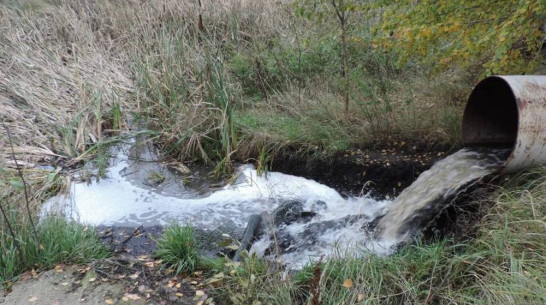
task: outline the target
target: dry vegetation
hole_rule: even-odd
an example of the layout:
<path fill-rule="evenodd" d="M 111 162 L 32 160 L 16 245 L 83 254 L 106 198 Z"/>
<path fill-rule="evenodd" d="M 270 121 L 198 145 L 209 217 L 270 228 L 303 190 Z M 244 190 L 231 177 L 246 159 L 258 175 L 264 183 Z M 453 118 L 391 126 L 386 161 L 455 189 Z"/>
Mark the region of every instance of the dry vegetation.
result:
<path fill-rule="evenodd" d="M 474 79 L 457 69 L 430 78 L 426 67 L 395 66 L 393 55 L 383 50 L 370 47 L 365 14 L 354 19 L 355 40 L 349 40 L 351 80 L 349 113 L 344 113 L 339 80 L 340 55 L 336 28 L 327 20 L 322 24 L 295 17 L 291 6 L 283 1 L 249 0 L 199 1 L 79 0 L 10 0 L 0 3 L 0 120 L 7 128 L 0 128 L 0 196 L 10 199 L 9 206 L 22 224 L 25 218 L 22 182 L 14 171 L 6 130 L 13 136 L 15 154 L 22 163 L 54 163 L 66 169 L 96 157 L 118 131 L 131 129 L 130 122 L 139 122 L 154 132 L 156 142 L 164 152 L 182 161 L 197 161 L 216 164 L 218 175 L 229 171 L 231 160 L 252 158 L 265 163 L 275 151 L 288 147 L 322 155 L 379 142 L 400 141 L 457 145 L 462 105 Z M 544 170 L 501 194 L 498 207 L 486 218 L 477 238 L 462 247 L 445 242 L 411 248 L 387 259 L 382 258 L 333 260 L 321 267 L 324 280 L 317 284 L 323 293 L 323 304 L 338 304 L 340 300 L 363 300 L 371 304 L 430 303 L 515 303 L 544 301 L 544 204 L 544 174 Z M 309 277 L 284 281 L 280 275 L 271 276 L 263 262 L 251 258 L 223 286 L 237 300 L 284 304 L 309 301 Z M 34 169 L 25 169 L 33 207 L 65 187 L 66 181 L 62 175 Z M 2 253 L 16 252 L 2 221 Z M 11 272 L 1 276 L 11 277 L 25 265 L 17 261 Z M 341 285 L 347 277 L 355 282 L 349 289 Z M 257 282 L 247 285 L 250 275 L 259 277 Z"/>
<path fill-rule="evenodd" d="M 1 118 L 13 133 L 16 151 L 20 159 L 31 162 L 53 161 L 71 165 L 93 156 L 93 152 L 84 153 L 115 129 L 127 128 L 126 119 L 132 117 L 145 121 L 147 127 L 159 132 L 157 141 L 165 151 L 183 160 L 217 161 L 228 166 L 234 156 L 240 159 L 257 158 L 260 151 L 287 146 L 310 148 L 324 152 L 332 152 L 383 140 L 390 137 L 428 142 L 456 143 L 462 98 L 469 88 L 468 81 L 453 77 L 430 80 L 417 70 L 403 71 L 393 67 L 387 53 L 367 47 L 362 39 L 352 41 L 353 58 L 350 114 L 343 113 L 336 68 L 339 58 L 335 34 L 327 24 L 321 26 L 294 16 L 290 4 L 267 1 L 202 1 L 201 8 L 197 2 L 168 0 L 153 2 L 130 1 L 31 0 L 8 2 L 0 6 L 2 33 L 0 37 L 0 88 Z M 1 148 L 4 161 L 9 158 L 7 146 Z M 6 144 L 6 135 L 3 129 L 0 138 Z"/>

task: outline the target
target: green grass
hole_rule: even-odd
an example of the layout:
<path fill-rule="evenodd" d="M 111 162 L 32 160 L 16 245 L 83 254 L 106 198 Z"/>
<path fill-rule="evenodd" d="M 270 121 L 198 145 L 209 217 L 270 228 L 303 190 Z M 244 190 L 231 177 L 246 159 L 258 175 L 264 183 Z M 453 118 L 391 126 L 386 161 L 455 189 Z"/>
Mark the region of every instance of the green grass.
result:
<path fill-rule="evenodd" d="M 183 272 L 190 273 L 196 269 L 200 263 L 200 258 L 198 252 L 198 247 L 193 230 L 190 226 L 182 226 L 175 224 L 166 228 L 162 234 L 156 242 L 156 250 L 154 254 L 157 258 L 161 259 L 163 264 L 173 269 L 177 275 Z"/>
<path fill-rule="evenodd" d="M 51 267 L 56 264 L 83 263 L 109 256 L 109 251 L 103 246 L 94 229 L 65 219 L 57 218 L 45 218 L 36 223 L 36 235 L 34 234 L 28 217 L 35 219 L 40 204 L 46 199 L 66 189 L 67 183 L 66 178 L 57 172 L 29 169 L 22 169 L 26 182 L 29 198 L 28 204 L 30 209 L 31 216 L 26 209 L 27 203 L 23 194 L 23 183 L 15 170 L 0 168 L 0 204 L 6 213 L 7 221 L 4 216 L 0 214 L 0 282 L 4 288 L 8 288 L 16 277 L 22 273 L 32 269 L 43 270 Z M 13 233 L 9 230 L 10 225 Z"/>
<path fill-rule="evenodd" d="M 426 67 L 395 66 L 396 56 L 372 45 L 371 18 L 362 14 L 362 22 L 352 25 L 348 43 L 350 112 L 344 113 L 341 93 L 346 87 L 340 80 L 341 48 L 336 22 L 327 16 L 319 23 L 297 17 L 293 7 L 284 2 L 258 1 L 241 3 L 233 0 L 205 1 L 203 10 L 193 3 L 168 0 L 162 5 L 151 3 L 128 5 L 123 1 L 99 0 L 92 6 L 82 6 L 79 0 L 61 0 L 52 2 L 30 1 L 28 10 L 15 0 L 0 6 L 6 25 L 0 39 L 0 56 L 20 59 L 11 63 L 0 64 L 7 77 L 1 79 L 0 86 L 7 89 L 0 93 L 1 108 L 9 110 L 10 118 L 3 118 L 12 131 L 16 144 L 33 149 L 28 157 L 34 161 L 57 154 L 70 162 L 92 156 L 88 151 L 92 144 L 129 127 L 124 117 L 134 115 L 144 127 L 158 132 L 155 141 L 164 153 L 181 161 L 197 161 L 216 166 L 216 176 L 229 175 L 234 161 L 258 160 L 262 147 L 274 147 L 272 154 L 287 146 L 316 155 L 331 155 L 347 149 L 386 142 L 396 138 L 400 141 L 457 145 L 462 106 L 474 79 L 462 77 L 466 73 L 458 72 L 431 78 Z M 37 118 L 33 124 L 24 118 L 28 112 Z M 202 29 L 195 21 L 200 14 L 204 22 Z M 27 32 L 33 32 L 33 39 L 27 39 Z"/>
<path fill-rule="evenodd" d="M 5 226 L 5 220 L 1 220 L 0 261 L 0 282 L 6 284 L 24 271 L 32 269 L 48 269 L 56 264 L 85 263 L 95 259 L 106 258 L 111 254 L 106 247 L 101 243 L 94 229 L 64 219 L 51 218 L 42 220 L 37 229 L 39 244 L 35 238 L 28 223 L 12 223 L 17 240 L 15 244 L 12 236 Z M 20 246 L 18 250 L 16 243 Z"/>

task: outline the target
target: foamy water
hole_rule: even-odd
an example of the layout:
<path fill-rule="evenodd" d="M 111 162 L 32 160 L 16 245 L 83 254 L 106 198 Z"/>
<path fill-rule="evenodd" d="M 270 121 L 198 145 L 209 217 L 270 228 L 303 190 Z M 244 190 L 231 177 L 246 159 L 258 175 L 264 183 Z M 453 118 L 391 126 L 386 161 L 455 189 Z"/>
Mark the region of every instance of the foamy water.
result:
<path fill-rule="evenodd" d="M 135 160 L 129 156 L 127 149 L 118 149 L 104 178 L 97 182 L 87 183 L 73 183 L 69 194 L 55 197 L 46 202 L 42 211 L 42 215 L 53 213 L 62 214 L 79 222 L 91 225 L 140 226 L 166 225 L 173 222 L 190 225 L 207 230 L 215 230 L 226 226 L 244 229 L 251 214 L 272 213 L 282 202 L 293 200 L 302 202 L 306 210 L 312 210 L 316 213 L 308 224 L 332 221 L 349 216 L 362 216 L 357 223 L 320 232 L 313 232 L 317 237 L 316 243 L 307 247 L 284 255 L 281 259 L 294 266 L 299 266 L 312 257 L 330 253 L 334 250 L 358 250 L 369 238 L 363 227 L 365 223 L 381 214 L 390 201 L 379 201 L 366 197 L 344 199 L 338 192 L 331 188 L 309 179 L 273 172 L 260 176 L 252 166 L 246 165 L 239 168 L 239 175 L 235 182 L 201 198 L 185 198 L 181 191 L 175 192 L 171 189 L 151 188 L 130 177 L 126 174 L 133 171 Z M 290 229 L 293 234 L 297 235 L 299 230 L 305 230 L 306 224 L 295 224 Z M 260 252 L 267 242 L 265 236 L 262 241 L 258 242 L 252 251 Z M 325 202 L 319 210 L 314 207 L 317 201 Z M 188 194 L 195 194 L 192 190 L 188 190 Z"/>
<path fill-rule="evenodd" d="M 468 183 L 497 170 L 502 164 L 507 152 L 499 150 L 480 151 L 464 149 L 435 164 L 430 170 L 425 172 L 394 201 L 380 201 L 367 197 L 344 198 L 334 189 L 305 178 L 274 172 L 268 173 L 267 177 L 258 175 L 252 166 L 246 165 L 239 168 L 239 175 L 235 182 L 209 194 L 201 195 L 189 188 L 153 187 L 143 185 L 141 180 L 131 178 L 128 173 L 133 172 L 140 160 L 132 158 L 126 149 L 116 149 L 105 178 L 93 183 L 73 183 L 69 194 L 52 198 L 44 206 L 41 214 L 59 213 L 85 224 L 94 225 L 140 226 L 165 225 L 171 223 L 187 224 L 206 230 L 215 230 L 227 227 L 244 229 L 251 214 L 270 214 L 285 201 L 294 200 L 302 203 L 303 210 L 313 212 L 312 217 L 276 227 L 266 225 L 262 237 L 252 245 L 251 252 L 280 261 L 292 268 L 298 268 L 310 260 L 317 259 L 323 255 L 337 255 L 365 253 L 370 251 L 380 254 L 391 254 L 397 244 L 419 228 L 408 228 L 407 224 L 417 216 L 425 214 L 427 209 L 448 199 Z M 380 233 L 378 238 L 368 225 L 380 216 L 384 216 L 379 222 Z M 279 250 L 276 238 L 282 235 L 285 240 L 285 248 Z"/>

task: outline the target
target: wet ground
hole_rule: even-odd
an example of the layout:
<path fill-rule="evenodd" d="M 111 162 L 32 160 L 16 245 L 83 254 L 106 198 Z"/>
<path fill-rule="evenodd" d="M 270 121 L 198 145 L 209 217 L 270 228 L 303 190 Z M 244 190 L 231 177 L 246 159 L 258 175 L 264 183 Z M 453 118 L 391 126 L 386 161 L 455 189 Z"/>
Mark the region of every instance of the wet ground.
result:
<path fill-rule="evenodd" d="M 438 160 L 446 156 L 450 150 L 446 147 L 435 147 L 429 150 L 424 150 L 416 146 L 402 145 L 398 144 L 376 150 L 372 149 L 352 149 L 329 158 L 311 158 L 288 151 L 279 154 L 274 160 L 271 170 L 314 180 L 333 188 L 345 196 L 357 196 L 366 194 L 379 199 L 392 199 L 408 186 L 424 171 L 428 169 Z"/>
<path fill-rule="evenodd" d="M 125 254 L 133 256 L 147 255 L 151 255 L 155 247 L 155 242 L 159 237 L 163 231 L 163 227 L 161 226 L 141 227 L 103 226 L 98 226 L 96 229 L 102 242 L 115 254 Z"/>

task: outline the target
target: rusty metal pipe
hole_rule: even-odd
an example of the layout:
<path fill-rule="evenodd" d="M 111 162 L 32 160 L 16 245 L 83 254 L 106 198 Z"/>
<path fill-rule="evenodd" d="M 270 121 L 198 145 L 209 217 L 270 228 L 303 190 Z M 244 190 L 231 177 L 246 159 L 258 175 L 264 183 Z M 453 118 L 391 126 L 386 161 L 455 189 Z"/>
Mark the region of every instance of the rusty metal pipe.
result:
<path fill-rule="evenodd" d="M 471 93 L 464 112 L 462 127 L 462 139 L 464 146 L 510 147 L 512 151 L 505 163 L 504 171 L 510 172 L 541 164 L 546 164 L 546 76 L 490 76 L 478 83 Z"/>

